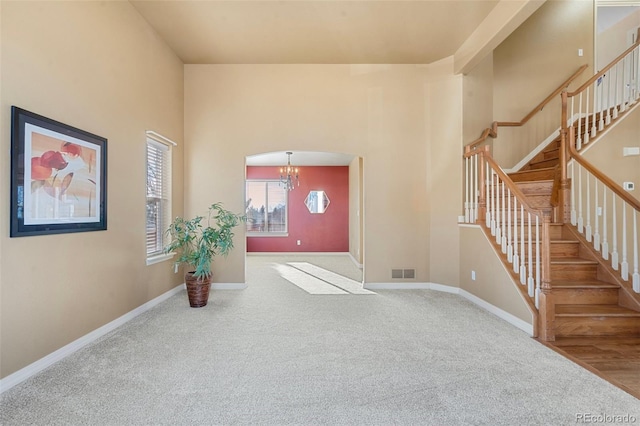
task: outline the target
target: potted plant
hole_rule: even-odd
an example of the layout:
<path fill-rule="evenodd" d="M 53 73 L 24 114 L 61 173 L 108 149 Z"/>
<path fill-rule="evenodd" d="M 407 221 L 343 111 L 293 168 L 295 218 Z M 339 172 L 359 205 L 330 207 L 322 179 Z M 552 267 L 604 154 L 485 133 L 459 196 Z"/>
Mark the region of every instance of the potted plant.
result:
<path fill-rule="evenodd" d="M 207 221 L 203 224 L 204 216 L 198 216 L 189 220 L 177 216 L 167 230 L 170 240 L 169 245 L 165 247 L 165 253 L 175 253 L 178 257 L 175 262 L 176 267 L 184 263 L 188 268 L 185 274 L 185 281 L 190 304 L 191 307 L 201 307 L 207 304 L 211 283 L 211 263 L 216 255 L 226 256 L 233 248 L 233 229 L 241 222 L 245 221 L 246 217 L 231 212 L 223 208 L 221 203 L 214 203 L 209 207 Z"/>

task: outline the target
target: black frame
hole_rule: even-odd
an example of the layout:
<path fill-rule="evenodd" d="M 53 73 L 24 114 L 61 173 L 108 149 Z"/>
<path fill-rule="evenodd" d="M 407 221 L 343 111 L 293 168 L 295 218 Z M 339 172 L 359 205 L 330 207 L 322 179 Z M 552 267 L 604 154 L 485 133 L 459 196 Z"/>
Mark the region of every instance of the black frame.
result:
<path fill-rule="evenodd" d="M 11 188 L 10 237 L 15 237 L 93 231 L 107 230 L 106 180 L 107 176 L 107 139 L 53 120 L 12 105 L 11 116 L 12 129 L 11 136 Z M 71 217 L 51 219 L 50 223 L 25 224 L 25 174 L 27 161 L 29 161 L 29 171 L 33 162 L 31 152 L 25 153 L 25 138 L 27 134 L 27 125 L 35 126 L 55 139 L 60 139 L 62 146 L 78 142 L 82 145 L 94 149 L 96 153 L 96 178 L 87 180 L 94 184 L 100 196 L 96 196 L 95 217 L 89 216 L 80 221 L 75 221 Z M 63 192 L 70 186 L 74 174 L 71 175 L 62 191 Z M 30 181 L 30 185 L 33 190 L 34 182 L 39 183 L 45 180 Z M 91 211 L 91 201 L 89 196 L 89 211 Z M 39 219 L 40 223 L 48 219 Z M 41 190 L 39 184 L 36 189 Z"/>

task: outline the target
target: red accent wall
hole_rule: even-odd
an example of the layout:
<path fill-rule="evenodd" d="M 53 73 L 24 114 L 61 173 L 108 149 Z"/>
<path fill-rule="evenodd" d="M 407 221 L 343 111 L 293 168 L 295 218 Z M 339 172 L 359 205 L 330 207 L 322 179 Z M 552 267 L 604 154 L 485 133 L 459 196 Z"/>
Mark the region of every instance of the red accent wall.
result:
<path fill-rule="evenodd" d="M 300 186 L 289 192 L 288 207 L 288 237 L 247 237 L 247 252 L 349 252 L 349 166 L 302 166 L 299 173 Z M 311 214 L 304 203 L 310 190 L 324 190 L 331 203 L 323 214 Z M 247 179 L 279 179 L 279 171 L 276 167 L 247 166 Z M 297 239 L 301 241 L 300 247 L 296 243 Z"/>

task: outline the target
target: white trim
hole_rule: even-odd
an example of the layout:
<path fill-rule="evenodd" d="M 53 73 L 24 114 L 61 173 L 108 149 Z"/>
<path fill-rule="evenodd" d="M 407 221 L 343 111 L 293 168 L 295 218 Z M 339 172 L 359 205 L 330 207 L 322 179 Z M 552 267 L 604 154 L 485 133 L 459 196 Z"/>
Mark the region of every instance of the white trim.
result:
<path fill-rule="evenodd" d="M 144 133 L 146 133 L 147 137 L 152 139 L 165 145 L 170 144 L 174 146 L 178 146 L 178 144 L 172 140 L 156 132 L 149 130 L 148 130 Z"/>
<path fill-rule="evenodd" d="M 610 125 L 596 135 L 596 138 L 590 140 L 588 144 L 581 149 L 580 154 L 583 155 L 593 146 L 598 142 L 621 122 L 625 120 L 619 120 L 620 116 L 618 119 L 612 121 Z M 635 108 L 637 108 L 640 104 L 639 102 L 637 102 L 631 106 L 625 111 L 624 115 L 631 114 Z M 570 163 L 574 161 L 573 157 L 570 161 Z"/>
<path fill-rule="evenodd" d="M 560 132 L 560 128 L 558 128 L 519 162 L 510 169 L 502 169 L 506 174 L 513 173 L 518 171 L 532 160 L 537 154 L 541 152 L 555 139 L 559 136 Z"/>
<path fill-rule="evenodd" d="M 533 325 L 493 305 L 465 290 L 459 288 L 459 295 L 480 307 L 504 320 L 530 335 L 533 336 Z"/>
<path fill-rule="evenodd" d="M 151 309 L 181 291 L 186 287 L 182 284 L 151 300 L 105 325 L 85 335 L 29 365 L 0 380 L 0 394 L 10 389 L 16 385 L 30 378 L 41 371 L 79 350 L 119 327 L 143 313 Z"/>
<path fill-rule="evenodd" d="M 350 258 L 353 262 L 359 269 L 363 269 L 363 264 L 359 263 L 356 259 L 351 253 L 352 252 L 348 252 L 348 254 Z"/>
<path fill-rule="evenodd" d="M 480 226 L 479 224 L 463 223 L 459 223 L 458 225 L 459 227 L 470 228 L 480 228 Z"/>
<path fill-rule="evenodd" d="M 415 289 L 430 290 L 459 295 L 474 304 L 491 313 L 521 330 L 533 336 L 533 325 L 497 307 L 469 292 L 463 289 L 457 287 L 428 282 L 421 283 L 365 283 L 364 288 L 371 290 L 394 290 Z"/>
<path fill-rule="evenodd" d="M 392 282 L 390 283 L 364 283 L 362 288 L 369 290 L 399 290 L 418 289 L 422 290 L 427 289 L 431 289 L 430 283 L 422 282 Z"/>
<path fill-rule="evenodd" d="M 304 256 L 308 255 L 313 256 L 320 256 L 327 255 L 325 256 L 337 255 L 341 255 L 346 256 L 350 254 L 347 252 L 246 252 L 246 256 L 295 256 L 297 255 Z"/>
<path fill-rule="evenodd" d="M 174 257 L 174 253 L 170 253 L 168 254 L 164 254 L 147 257 L 146 261 L 146 265 L 148 266 L 168 260 L 172 259 Z"/>
<path fill-rule="evenodd" d="M 249 287 L 246 283 L 212 283 L 211 288 L 215 290 L 243 290 Z"/>

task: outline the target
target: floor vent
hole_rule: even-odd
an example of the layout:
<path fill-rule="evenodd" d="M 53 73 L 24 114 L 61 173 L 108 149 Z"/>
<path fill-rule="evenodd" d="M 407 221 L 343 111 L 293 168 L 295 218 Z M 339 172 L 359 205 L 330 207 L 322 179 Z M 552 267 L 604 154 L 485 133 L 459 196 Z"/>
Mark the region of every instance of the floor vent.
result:
<path fill-rule="evenodd" d="M 391 274 L 392 279 L 415 279 L 415 269 L 392 269 Z"/>

